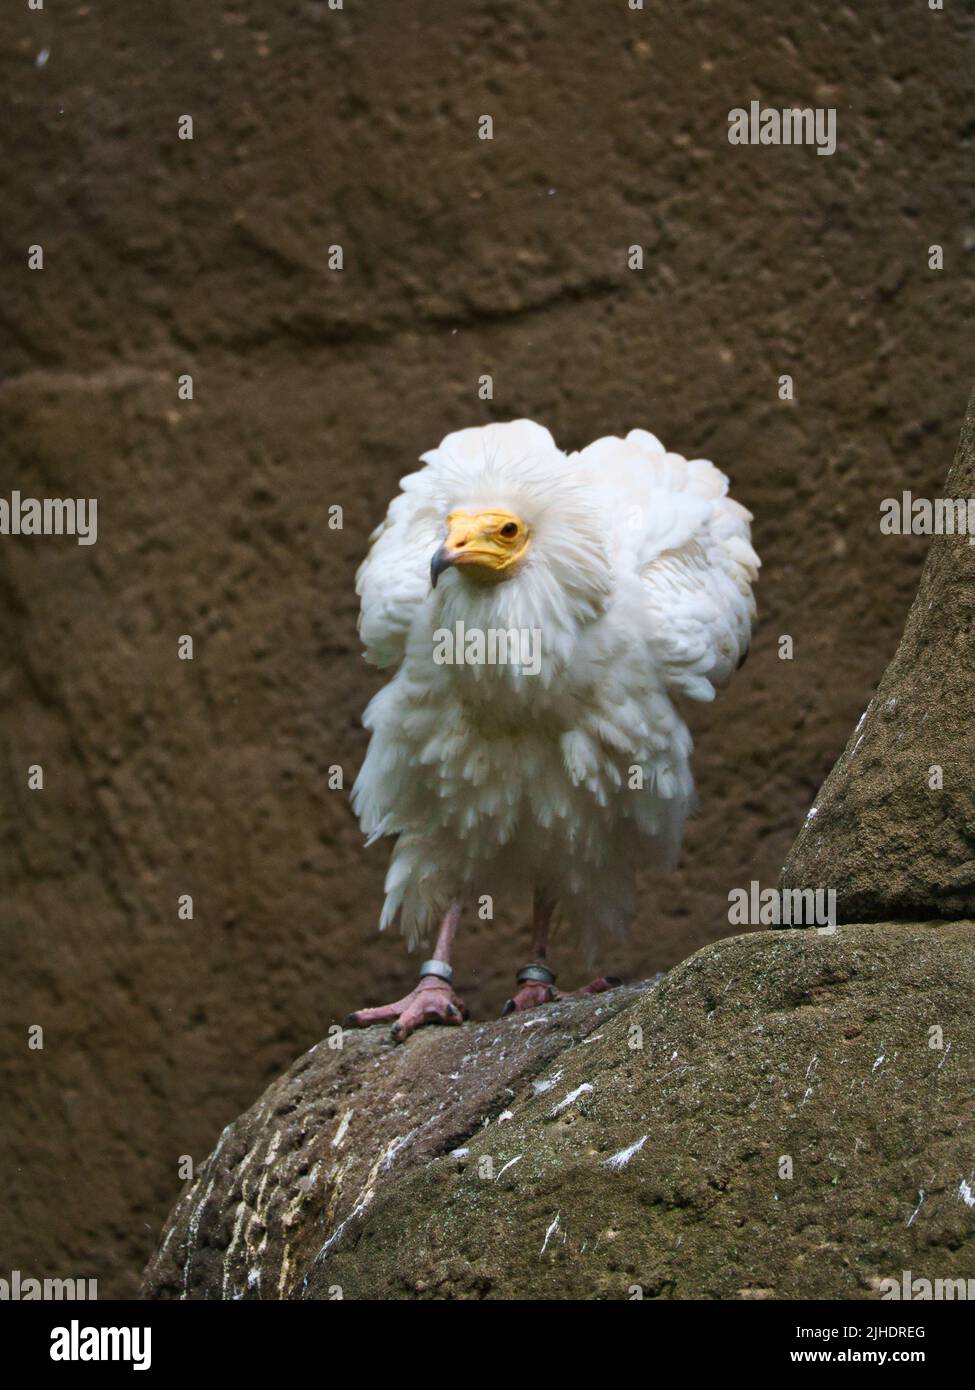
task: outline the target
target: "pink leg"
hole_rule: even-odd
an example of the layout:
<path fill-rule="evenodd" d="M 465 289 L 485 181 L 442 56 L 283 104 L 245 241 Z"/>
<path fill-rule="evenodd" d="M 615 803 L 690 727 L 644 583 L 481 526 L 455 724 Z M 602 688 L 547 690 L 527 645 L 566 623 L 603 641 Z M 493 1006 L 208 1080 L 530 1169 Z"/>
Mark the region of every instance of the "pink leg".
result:
<path fill-rule="evenodd" d="M 466 1006 L 453 990 L 449 979 L 434 973 L 424 973 L 413 990 L 399 1000 L 387 1005 L 359 1010 L 347 1016 L 342 1026 L 359 1027 L 395 1020 L 391 1033 L 394 1041 L 402 1042 L 417 1028 L 429 1023 L 460 1024 L 467 1016 Z M 453 903 L 443 919 L 431 962 L 439 962 L 449 968 L 449 956 L 460 918 L 460 903 Z"/>
<path fill-rule="evenodd" d="M 573 992 L 561 992 L 554 986 L 554 974 L 551 982 L 541 981 L 525 981 L 514 997 L 506 1002 L 502 1013 L 525 1010 L 562 999 L 600 993 L 616 987 L 623 982 L 616 976 L 604 976 Z M 536 891 L 533 903 L 533 958 L 536 965 L 547 970 L 548 940 L 550 927 L 555 905 Z"/>

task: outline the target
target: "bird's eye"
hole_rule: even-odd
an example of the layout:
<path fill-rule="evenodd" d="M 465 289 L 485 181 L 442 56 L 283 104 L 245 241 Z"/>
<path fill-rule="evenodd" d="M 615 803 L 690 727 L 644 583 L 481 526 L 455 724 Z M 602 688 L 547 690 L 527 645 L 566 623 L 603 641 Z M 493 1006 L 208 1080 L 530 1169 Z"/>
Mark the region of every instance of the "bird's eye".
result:
<path fill-rule="evenodd" d="M 514 538 L 518 532 L 518 525 L 514 522 L 508 522 L 501 527 L 500 531 L 500 535 L 505 538 Z"/>

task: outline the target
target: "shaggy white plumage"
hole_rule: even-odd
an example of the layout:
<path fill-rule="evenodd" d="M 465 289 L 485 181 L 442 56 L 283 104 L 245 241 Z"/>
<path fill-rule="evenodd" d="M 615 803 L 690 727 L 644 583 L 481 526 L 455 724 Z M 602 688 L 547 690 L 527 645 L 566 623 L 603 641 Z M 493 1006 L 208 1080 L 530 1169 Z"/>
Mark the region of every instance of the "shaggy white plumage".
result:
<path fill-rule="evenodd" d="M 605 934 L 623 930 L 633 911 L 635 870 L 673 867 L 694 796 L 689 733 L 675 703 L 679 696 L 710 701 L 747 653 L 755 607 L 751 590 L 760 562 L 750 543 L 750 513 L 727 496 L 728 480 L 710 462 L 670 453 L 646 430 L 600 439 L 577 454 L 562 453 L 547 430 L 527 419 L 454 432 L 421 458 L 425 466 L 404 478 L 357 577 L 361 635 L 369 662 L 399 669 L 364 712 L 371 739 L 352 801 L 369 840 L 396 835 L 380 926 L 399 920 L 411 944 L 427 935 L 458 896 L 521 906 L 535 890 L 554 903 L 592 951 Z M 530 540 L 522 560 L 491 583 L 477 582 L 458 564 L 431 585 L 431 558 L 447 536 L 447 516 L 508 512 L 520 518 Z M 437 664 L 434 649 L 462 621 L 465 632 L 515 629 L 539 634 L 539 673 L 510 664 Z"/>

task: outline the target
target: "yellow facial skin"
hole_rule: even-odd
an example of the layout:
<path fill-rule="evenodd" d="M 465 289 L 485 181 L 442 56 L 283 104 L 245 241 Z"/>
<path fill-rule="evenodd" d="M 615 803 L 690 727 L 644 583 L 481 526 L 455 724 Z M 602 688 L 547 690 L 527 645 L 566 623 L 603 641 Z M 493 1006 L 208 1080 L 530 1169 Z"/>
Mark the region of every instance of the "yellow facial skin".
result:
<path fill-rule="evenodd" d="M 458 511 L 448 514 L 448 534 L 445 542 L 431 560 L 431 581 L 434 588 L 440 573 L 448 567 L 462 568 L 470 578 L 487 583 L 497 582 L 508 576 L 524 557 L 531 544 L 530 530 L 516 514 L 501 510 L 489 510 L 474 514 Z"/>

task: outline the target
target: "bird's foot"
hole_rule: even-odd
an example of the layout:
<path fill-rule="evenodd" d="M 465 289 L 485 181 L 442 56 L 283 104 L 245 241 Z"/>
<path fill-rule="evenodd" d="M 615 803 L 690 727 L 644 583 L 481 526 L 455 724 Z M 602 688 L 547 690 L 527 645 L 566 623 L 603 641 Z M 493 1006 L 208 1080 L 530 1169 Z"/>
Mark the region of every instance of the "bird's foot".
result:
<path fill-rule="evenodd" d="M 567 992 L 559 991 L 555 986 L 555 975 L 545 966 L 531 965 L 519 970 L 516 980 L 521 986 L 517 993 L 505 1003 L 501 1014 L 506 1015 L 516 1011 L 522 1011 L 552 1002 L 604 992 L 622 985 L 622 980 L 615 976 L 602 976 L 578 990 Z"/>
<path fill-rule="evenodd" d="M 516 981 L 521 987 L 513 998 L 508 999 L 501 1010 L 503 1016 L 516 1011 L 522 1011 L 555 1001 L 559 996 L 555 986 L 555 974 L 542 964 L 530 964 L 519 970 L 516 976 Z"/>
<path fill-rule="evenodd" d="M 502 1011 L 503 1016 L 516 1011 L 522 1011 L 555 1001 L 559 996 L 553 985 L 538 983 L 529 983 L 522 986 L 514 996 L 506 1001 Z"/>
<path fill-rule="evenodd" d="M 390 1034 L 395 1042 L 402 1042 L 416 1029 L 427 1024 L 438 1023 L 459 1026 L 468 1016 L 467 1007 L 453 989 L 449 977 L 442 974 L 426 974 L 421 966 L 421 977 L 415 988 L 402 998 L 390 1004 L 359 1010 L 348 1015 L 343 1022 L 344 1027 L 366 1027 L 376 1023 L 394 1021 Z"/>

